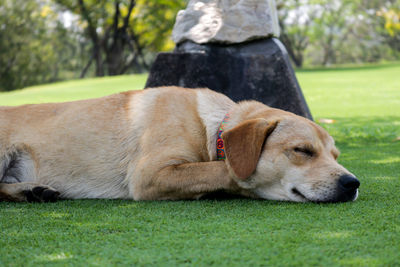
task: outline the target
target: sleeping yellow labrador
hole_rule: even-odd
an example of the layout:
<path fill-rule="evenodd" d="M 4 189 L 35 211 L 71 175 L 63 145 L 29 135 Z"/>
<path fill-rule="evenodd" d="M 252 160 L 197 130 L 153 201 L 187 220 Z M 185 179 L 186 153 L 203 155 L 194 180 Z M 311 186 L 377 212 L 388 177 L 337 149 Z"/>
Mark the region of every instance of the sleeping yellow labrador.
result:
<path fill-rule="evenodd" d="M 225 96 L 207 89 L 187 89 L 175 87 L 167 87 L 121 93 L 101 98 L 67 103 L 30 105 L 15 107 L 0 107 L 0 200 L 17 201 L 54 201 L 59 198 L 68 199 L 95 198 L 116 198 L 140 200 L 164 200 L 197 199 L 209 193 L 221 191 L 253 198 L 302 202 L 342 202 L 355 200 L 358 195 L 359 181 L 335 160 L 339 154 L 330 135 L 322 128 L 311 121 L 291 113 L 269 107 L 256 101 L 247 101 L 235 103 Z"/>

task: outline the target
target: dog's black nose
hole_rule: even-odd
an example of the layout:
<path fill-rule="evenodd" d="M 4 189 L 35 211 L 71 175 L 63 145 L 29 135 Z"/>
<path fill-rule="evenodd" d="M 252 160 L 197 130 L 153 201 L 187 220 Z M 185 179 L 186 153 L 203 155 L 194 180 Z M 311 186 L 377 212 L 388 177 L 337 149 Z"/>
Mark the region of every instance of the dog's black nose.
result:
<path fill-rule="evenodd" d="M 347 174 L 345 175 L 340 176 L 339 180 L 339 184 L 341 188 L 345 191 L 353 191 L 357 189 L 360 185 L 360 183 L 358 179 L 355 177 Z"/>

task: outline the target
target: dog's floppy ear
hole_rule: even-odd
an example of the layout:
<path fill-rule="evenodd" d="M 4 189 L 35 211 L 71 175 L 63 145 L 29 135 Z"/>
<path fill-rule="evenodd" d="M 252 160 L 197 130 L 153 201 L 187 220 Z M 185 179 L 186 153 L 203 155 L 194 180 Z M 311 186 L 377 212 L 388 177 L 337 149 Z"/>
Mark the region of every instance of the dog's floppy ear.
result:
<path fill-rule="evenodd" d="M 222 137 L 224 142 L 226 158 L 228 164 L 239 179 L 247 179 L 255 170 L 262 151 L 263 145 L 266 139 L 275 128 L 278 122 L 268 122 L 264 119 L 251 119 L 253 120 L 248 120 L 223 133 Z"/>

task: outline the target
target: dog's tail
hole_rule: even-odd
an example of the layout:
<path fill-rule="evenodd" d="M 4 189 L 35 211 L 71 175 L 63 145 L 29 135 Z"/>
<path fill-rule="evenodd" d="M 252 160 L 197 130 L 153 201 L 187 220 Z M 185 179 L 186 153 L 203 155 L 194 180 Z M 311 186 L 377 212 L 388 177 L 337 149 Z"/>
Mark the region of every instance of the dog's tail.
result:
<path fill-rule="evenodd" d="M 0 154 L 0 183 L 12 183 L 29 182 L 35 180 L 36 174 L 36 170 L 34 161 L 32 157 L 31 150 L 25 145 L 21 145 L 17 146 L 13 146 L 7 149 L 2 149 L 4 152 Z"/>

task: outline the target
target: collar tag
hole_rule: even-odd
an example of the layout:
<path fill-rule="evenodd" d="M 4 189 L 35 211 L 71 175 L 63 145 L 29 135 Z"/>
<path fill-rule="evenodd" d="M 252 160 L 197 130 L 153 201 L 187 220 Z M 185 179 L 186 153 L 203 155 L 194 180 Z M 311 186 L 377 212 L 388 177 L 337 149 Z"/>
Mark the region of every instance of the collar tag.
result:
<path fill-rule="evenodd" d="M 224 130 L 225 125 L 229 119 L 231 114 L 227 113 L 224 118 L 220 125 L 217 137 L 217 143 L 216 141 L 217 147 L 217 160 L 224 160 L 226 159 L 224 142 L 222 138 L 222 134 Z"/>

